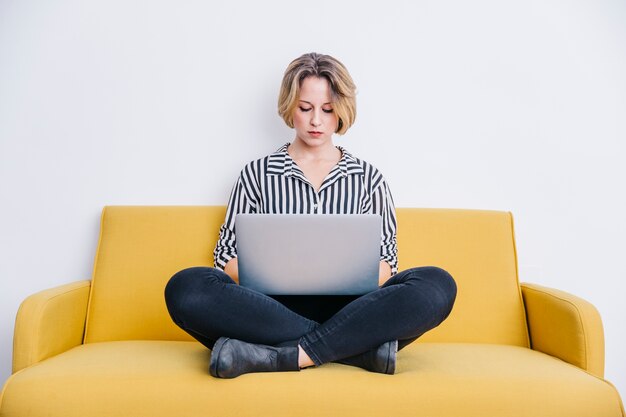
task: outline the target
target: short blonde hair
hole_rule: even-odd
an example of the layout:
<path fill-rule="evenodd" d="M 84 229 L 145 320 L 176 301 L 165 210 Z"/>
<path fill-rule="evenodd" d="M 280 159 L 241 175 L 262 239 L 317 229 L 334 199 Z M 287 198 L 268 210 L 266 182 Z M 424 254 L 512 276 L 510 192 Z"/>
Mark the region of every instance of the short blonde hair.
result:
<path fill-rule="evenodd" d="M 286 69 L 281 85 L 278 102 L 278 112 L 288 126 L 294 128 L 293 115 L 298 103 L 302 82 L 308 77 L 313 76 L 326 79 L 329 83 L 333 102 L 333 109 L 338 118 L 338 126 L 335 133 L 342 135 L 353 125 L 356 117 L 356 101 L 355 97 L 356 87 L 345 66 L 339 61 L 331 56 L 314 53 L 307 53 L 292 61 Z"/>

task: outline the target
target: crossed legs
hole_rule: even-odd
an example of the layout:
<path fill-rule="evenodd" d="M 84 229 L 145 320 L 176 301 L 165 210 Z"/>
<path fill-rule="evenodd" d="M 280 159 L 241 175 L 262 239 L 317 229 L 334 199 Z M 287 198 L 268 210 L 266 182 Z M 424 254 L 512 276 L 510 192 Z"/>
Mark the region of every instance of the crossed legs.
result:
<path fill-rule="evenodd" d="M 299 366 L 318 365 L 333 361 L 349 363 L 351 358 L 375 349 L 389 341 L 398 340 L 398 350 L 412 342 L 424 333 L 440 324 L 450 314 L 456 295 L 456 285 L 451 276 L 444 270 L 434 267 L 413 268 L 396 274 L 381 287 L 350 302 L 321 324 L 296 313 L 271 297 L 238 285 L 227 275 L 218 269 L 206 267 L 193 267 L 179 272 L 172 277 L 165 290 L 165 298 L 170 315 L 176 324 L 211 350 L 221 336 L 251 343 L 273 346 L 299 346 Z"/>

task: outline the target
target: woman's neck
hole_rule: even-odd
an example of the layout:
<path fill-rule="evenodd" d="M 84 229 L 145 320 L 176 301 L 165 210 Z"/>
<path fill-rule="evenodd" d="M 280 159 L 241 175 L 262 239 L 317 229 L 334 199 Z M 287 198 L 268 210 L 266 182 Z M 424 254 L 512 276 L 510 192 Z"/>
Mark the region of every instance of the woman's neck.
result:
<path fill-rule="evenodd" d="M 297 137 L 288 147 L 288 154 L 295 160 L 337 160 L 341 158 L 341 151 L 330 141 L 320 146 L 310 146 Z"/>

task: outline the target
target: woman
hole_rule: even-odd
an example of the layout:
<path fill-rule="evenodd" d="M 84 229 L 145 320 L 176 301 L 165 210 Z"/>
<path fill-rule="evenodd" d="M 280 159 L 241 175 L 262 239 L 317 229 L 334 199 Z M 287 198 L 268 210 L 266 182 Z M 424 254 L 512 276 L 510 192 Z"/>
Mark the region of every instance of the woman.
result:
<path fill-rule="evenodd" d="M 353 156 L 346 150 L 333 144 L 333 134 L 343 134 L 352 126 L 356 115 L 355 86 L 344 65 L 331 56 L 309 53 L 293 61 L 285 72 L 279 96 L 278 111 L 288 126 L 295 130 L 295 138 L 273 154 L 247 164 L 241 172 L 230 197 L 226 216 L 214 254 L 216 268 L 198 267 L 183 270 L 173 276 L 165 290 L 167 307 L 174 322 L 212 351 L 209 370 L 214 377 L 231 378 L 248 372 L 297 371 L 306 367 L 334 361 L 363 368 L 373 372 L 393 374 L 395 370 L 396 352 L 442 322 L 450 313 L 456 294 L 456 284 L 447 272 L 435 267 L 414 268 L 397 273 L 396 219 L 392 197 L 382 174 L 370 164 Z M 382 225 L 379 277 L 380 288 L 361 297 L 268 296 L 238 285 L 235 218 L 238 213 L 294 213 L 347 214 L 374 213 L 382 216 Z"/>

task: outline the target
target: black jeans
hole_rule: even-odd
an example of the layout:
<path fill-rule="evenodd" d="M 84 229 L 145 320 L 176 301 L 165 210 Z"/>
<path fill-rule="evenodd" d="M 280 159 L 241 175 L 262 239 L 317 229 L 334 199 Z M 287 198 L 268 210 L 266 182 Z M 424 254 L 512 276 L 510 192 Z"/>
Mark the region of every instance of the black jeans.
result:
<path fill-rule="evenodd" d="M 365 352 L 391 340 L 398 340 L 400 350 L 427 331 L 439 325 L 450 314 L 456 295 L 456 284 L 448 272 L 436 267 L 423 267 L 410 269 L 396 274 L 378 289 L 362 296 L 348 297 L 310 296 L 292 296 L 272 297 L 238 285 L 221 270 L 207 267 L 196 267 L 183 270 L 174 275 L 166 286 L 165 297 L 168 310 L 174 322 L 210 350 L 219 337 L 228 337 L 254 343 L 277 346 L 294 346 L 299 344 L 317 365 L 346 358 Z"/>

